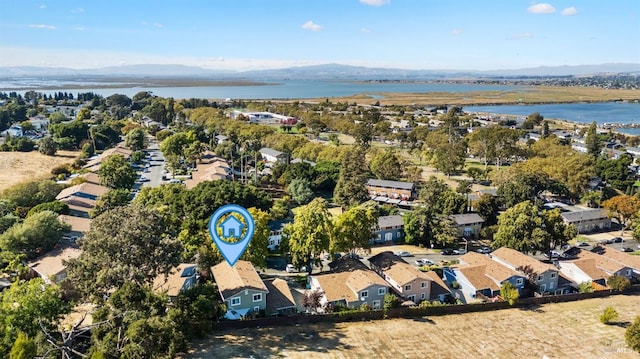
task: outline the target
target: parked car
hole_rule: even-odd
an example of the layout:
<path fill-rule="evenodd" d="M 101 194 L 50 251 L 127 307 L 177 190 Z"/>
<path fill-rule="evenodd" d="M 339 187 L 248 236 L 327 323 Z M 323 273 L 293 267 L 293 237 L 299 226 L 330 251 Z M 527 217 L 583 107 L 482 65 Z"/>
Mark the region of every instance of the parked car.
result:
<path fill-rule="evenodd" d="M 633 252 L 633 249 L 629 247 L 623 247 L 622 246 L 621 251 L 626 252 Z"/>
<path fill-rule="evenodd" d="M 623 238 L 619 237 L 615 237 L 611 239 L 611 243 L 622 243 L 624 242 Z"/>
<path fill-rule="evenodd" d="M 306 266 L 302 266 L 299 270 L 292 264 L 287 264 L 285 269 L 288 273 L 307 272 L 307 270 Z"/>
<path fill-rule="evenodd" d="M 415 262 L 415 264 L 419 266 L 432 265 L 434 264 L 434 262 L 428 259 L 422 258 L 424 259 L 417 259 Z"/>
<path fill-rule="evenodd" d="M 456 254 L 453 249 L 449 248 L 445 248 L 441 250 L 441 254 L 444 255 L 451 255 Z"/>
<path fill-rule="evenodd" d="M 562 256 L 561 255 L 558 251 L 552 250 L 551 253 L 551 259 L 557 259 Z M 549 258 L 549 253 L 544 253 L 544 256 L 547 258 Z"/>
<path fill-rule="evenodd" d="M 145 182 L 150 181 L 150 179 L 146 177 L 142 176 L 139 179 L 140 182 Z"/>
<path fill-rule="evenodd" d="M 589 243 L 582 241 L 583 242 L 578 242 L 576 245 L 580 247 L 590 246 L 589 245 Z"/>
<path fill-rule="evenodd" d="M 492 252 L 491 248 L 486 246 L 484 246 L 477 249 L 478 254 L 479 253 L 484 254 L 488 254 Z"/>
<path fill-rule="evenodd" d="M 409 257 L 413 256 L 410 252 L 404 251 L 398 251 L 394 254 L 400 257 Z"/>
<path fill-rule="evenodd" d="M 461 255 L 466 253 L 467 252 L 466 249 L 462 248 L 458 248 L 460 249 L 455 249 L 453 250 L 453 254 Z"/>

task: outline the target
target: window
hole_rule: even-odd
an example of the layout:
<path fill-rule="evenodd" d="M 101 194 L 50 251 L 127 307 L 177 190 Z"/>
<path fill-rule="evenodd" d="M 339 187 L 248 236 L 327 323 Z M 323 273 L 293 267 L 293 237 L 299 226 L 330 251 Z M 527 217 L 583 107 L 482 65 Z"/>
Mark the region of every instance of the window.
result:
<path fill-rule="evenodd" d="M 626 272 L 626 276 L 629 277 L 631 276 L 631 270 L 627 270 Z"/>
<path fill-rule="evenodd" d="M 544 293 L 546 290 L 546 286 L 547 285 L 543 284 L 541 285 L 540 286 L 540 293 Z"/>
<path fill-rule="evenodd" d="M 426 299 L 426 294 L 425 293 L 421 293 L 421 298 L 422 300 Z"/>
<path fill-rule="evenodd" d="M 415 295 L 410 295 L 412 296 L 408 296 L 407 299 L 411 301 L 415 302 Z"/>
<path fill-rule="evenodd" d="M 426 288 L 427 287 L 427 283 L 425 282 L 421 282 L 421 288 Z"/>
<path fill-rule="evenodd" d="M 363 298 L 367 298 L 368 296 L 368 291 L 363 291 L 360 293 L 360 297 Z"/>
<path fill-rule="evenodd" d="M 393 233 L 389 232 L 387 233 L 385 233 L 385 241 L 388 242 L 393 241 Z"/>
<path fill-rule="evenodd" d="M 383 288 L 378 288 L 378 295 L 382 295 L 386 294 L 386 288 L 382 287 Z"/>
<path fill-rule="evenodd" d="M 253 302 L 258 302 L 262 300 L 262 293 L 255 293 L 257 294 L 253 294 Z"/>
<path fill-rule="evenodd" d="M 413 288 L 412 287 L 409 283 L 409 285 L 405 285 L 404 288 L 405 291 L 409 291 Z"/>
<path fill-rule="evenodd" d="M 519 278 L 516 280 L 516 284 L 518 285 L 522 285 L 523 283 L 523 279 Z"/>
<path fill-rule="evenodd" d="M 550 277 L 551 279 L 556 278 L 556 273 L 551 273 Z"/>
<path fill-rule="evenodd" d="M 381 306 L 379 305 L 381 304 L 380 300 L 377 300 L 373 301 L 373 306 L 372 304 L 373 309 L 380 309 Z"/>
<path fill-rule="evenodd" d="M 231 298 L 231 306 L 239 306 L 241 303 L 241 298 L 237 297 L 233 297 L 235 298 Z"/>
<path fill-rule="evenodd" d="M 255 306 L 253 309 L 254 314 L 255 313 L 259 313 L 260 312 L 260 308 L 259 306 Z"/>
<path fill-rule="evenodd" d="M 402 237 L 402 233 L 403 232 L 399 231 L 397 233 L 397 238 L 401 238 Z"/>
<path fill-rule="evenodd" d="M 537 277 L 537 281 L 541 281 L 545 278 L 541 275 L 538 275 Z"/>

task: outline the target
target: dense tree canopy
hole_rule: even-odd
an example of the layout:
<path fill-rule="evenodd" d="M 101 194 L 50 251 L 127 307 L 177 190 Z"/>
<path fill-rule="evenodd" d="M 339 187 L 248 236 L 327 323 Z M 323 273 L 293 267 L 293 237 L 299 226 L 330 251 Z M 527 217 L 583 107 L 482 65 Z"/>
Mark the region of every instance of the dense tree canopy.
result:
<path fill-rule="evenodd" d="M 283 237 L 286 240 L 292 256 L 292 262 L 295 266 L 300 267 L 306 265 L 310 273 L 313 265 L 321 263 L 321 256 L 323 252 L 329 249 L 330 242 L 334 232 L 333 224 L 328 211 L 326 199 L 316 198 L 307 205 L 299 207 L 295 215 L 293 223 L 285 227 Z"/>
<path fill-rule="evenodd" d="M 158 276 L 167 274 L 171 268 L 180 264 L 182 246 L 167 230 L 163 219 L 155 211 L 134 205 L 108 211 L 93 219 L 90 231 L 86 233 L 81 242 L 82 254 L 76 259 L 70 260 L 68 264 L 68 276 L 80 293 L 91 298 L 101 298 L 112 290 L 120 287 L 126 283 L 134 283 L 140 285 L 149 285 Z"/>
<path fill-rule="evenodd" d="M 131 189 L 136 181 L 137 175 L 135 170 L 124 156 L 117 154 L 113 154 L 104 159 L 101 164 L 98 173 L 100 184 L 113 189 Z"/>

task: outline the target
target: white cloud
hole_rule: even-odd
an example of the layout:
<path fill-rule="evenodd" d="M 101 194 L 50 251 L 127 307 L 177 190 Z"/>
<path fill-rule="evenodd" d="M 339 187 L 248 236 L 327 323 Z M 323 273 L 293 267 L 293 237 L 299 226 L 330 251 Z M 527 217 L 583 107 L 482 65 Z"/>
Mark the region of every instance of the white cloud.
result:
<path fill-rule="evenodd" d="M 84 31 L 85 29 L 85 28 L 81 26 L 78 26 L 74 28 L 74 30 L 79 31 Z"/>
<path fill-rule="evenodd" d="M 157 28 L 164 28 L 164 24 L 158 23 L 154 23 L 153 26 Z"/>
<path fill-rule="evenodd" d="M 29 24 L 29 28 L 41 29 L 54 30 L 56 29 L 56 26 L 52 25 L 42 24 L 31 24 L 30 26 Z"/>
<path fill-rule="evenodd" d="M 389 0 L 359 0 L 361 4 L 363 4 L 371 6 L 375 6 L 377 7 L 385 5 L 390 4 L 391 1 Z"/>
<path fill-rule="evenodd" d="M 564 16 L 571 16 L 577 14 L 577 9 L 574 7 L 570 7 L 563 9 L 561 13 Z"/>
<path fill-rule="evenodd" d="M 39 6 L 39 9 L 45 9 L 46 7 L 47 6 L 43 4 Z"/>
<path fill-rule="evenodd" d="M 78 8 L 73 9 L 72 8 L 71 13 L 77 14 L 75 13 L 84 13 L 85 9 L 80 7 Z"/>
<path fill-rule="evenodd" d="M 300 27 L 306 30 L 316 31 L 320 31 L 324 28 L 320 25 L 316 24 L 312 21 L 311 20 L 306 22 Z"/>
<path fill-rule="evenodd" d="M 533 34 L 528 32 L 527 33 L 523 33 L 514 35 L 508 38 L 510 40 L 515 40 L 524 39 L 533 38 Z"/>
<path fill-rule="evenodd" d="M 464 31 L 461 29 L 454 29 L 450 32 L 454 35 L 459 35 L 463 33 Z"/>
<path fill-rule="evenodd" d="M 361 28 L 361 32 L 364 33 L 371 33 L 371 30 L 367 28 Z"/>
<path fill-rule="evenodd" d="M 557 10 L 551 4 L 545 3 L 540 3 L 531 6 L 527 8 L 527 11 L 534 14 L 551 14 L 555 12 Z"/>

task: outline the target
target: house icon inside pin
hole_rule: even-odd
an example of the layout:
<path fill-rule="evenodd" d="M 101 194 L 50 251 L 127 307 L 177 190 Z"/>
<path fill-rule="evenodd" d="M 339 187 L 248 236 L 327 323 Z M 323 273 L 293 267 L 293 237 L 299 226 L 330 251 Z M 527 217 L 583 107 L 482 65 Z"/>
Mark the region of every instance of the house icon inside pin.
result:
<path fill-rule="evenodd" d="M 223 231 L 223 237 L 228 238 L 232 236 L 239 239 L 242 235 L 242 229 L 245 225 L 241 222 L 233 215 L 229 215 L 220 225 Z M 233 231 L 233 235 L 231 234 Z"/>

